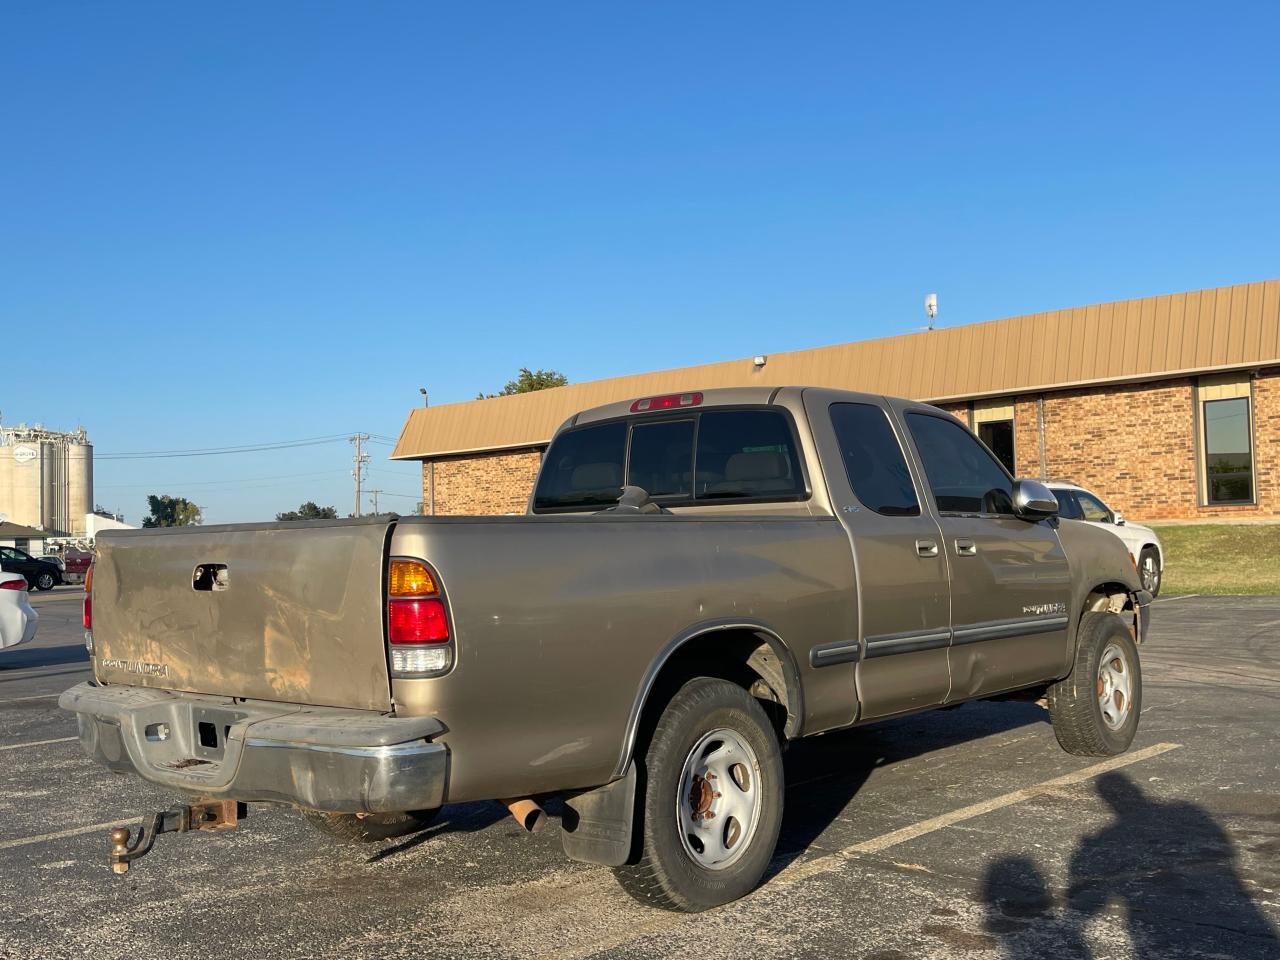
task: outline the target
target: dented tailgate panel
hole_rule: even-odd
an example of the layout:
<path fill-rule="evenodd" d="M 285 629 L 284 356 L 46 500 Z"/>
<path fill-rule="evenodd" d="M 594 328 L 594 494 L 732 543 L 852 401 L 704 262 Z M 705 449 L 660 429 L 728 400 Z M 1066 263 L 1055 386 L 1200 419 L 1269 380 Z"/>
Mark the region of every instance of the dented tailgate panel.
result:
<path fill-rule="evenodd" d="M 274 701 L 379 710 L 390 709 L 390 692 L 382 625 L 382 576 L 389 523 L 385 520 L 349 520 L 103 532 L 98 538 L 93 585 L 94 672 L 101 682 Z"/>

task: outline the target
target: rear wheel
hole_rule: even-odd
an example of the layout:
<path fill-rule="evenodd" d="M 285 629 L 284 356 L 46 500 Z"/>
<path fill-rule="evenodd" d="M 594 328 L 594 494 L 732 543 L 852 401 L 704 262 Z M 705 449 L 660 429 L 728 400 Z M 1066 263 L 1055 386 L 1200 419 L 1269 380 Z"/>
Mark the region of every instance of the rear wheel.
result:
<path fill-rule="evenodd" d="M 1139 556 L 1138 564 L 1141 581 L 1144 589 L 1151 593 L 1153 597 L 1158 596 L 1162 577 L 1162 572 L 1159 555 L 1155 548 L 1149 546 L 1142 549 Z"/>
<path fill-rule="evenodd" d="M 348 842 L 376 842 L 408 835 L 422 830 L 429 826 L 439 812 L 437 808 L 428 810 L 388 813 L 373 813 L 364 815 L 327 813 L 320 811 L 305 809 L 301 811 L 309 823 L 321 832 L 340 840 Z"/>
<path fill-rule="evenodd" d="M 1050 714 L 1055 734 L 1062 748 L 1069 753 L 1084 756 L 1114 756 L 1127 750 L 1135 737 L 1142 701 L 1141 670 L 1137 647 L 1124 620 L 1117 614 L 1091 612 L 1083 614 L 1078 631 L 1076 658 L 1072 672 L 1067 678 L 1050 686 L 1048 693 Z"/>
<path fill-rule="evenodd" d="M 642 903 L 695 913 L 740 898 L 757 886 L 776 848 L 783 810 L 783 769 L 778 737 L 759 703 L 742 688 L 721 679 L 698 678 L 685 683 L 663 711 L 643 756 L 643 794 L 639 812 L 640 846 L 638 862 L 614 869 L 622 888 Z"/>

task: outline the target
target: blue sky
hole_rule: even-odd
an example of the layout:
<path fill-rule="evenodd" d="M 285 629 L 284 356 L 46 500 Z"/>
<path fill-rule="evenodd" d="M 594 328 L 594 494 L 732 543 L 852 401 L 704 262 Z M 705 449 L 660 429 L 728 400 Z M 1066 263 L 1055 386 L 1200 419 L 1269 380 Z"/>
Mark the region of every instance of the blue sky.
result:
<path fill-rule="evenodd" d="M 439 404 L 500 387 L 521 365 L 562 369 L 574 381 L 909 331 L 923 323 L 922 296 L 937 290 L 942 324 L 1276 276 L 1280 214 L 1280 72 L 1274 50 L 1280 11 L 1275 4 L 468 4 L 6 4 L 0 17 L 0 356 L 6 357 L 2 418 L 66 429 L 85 424 L 99 454 L 267 442 L 365 431 L 394 438 L 423 384 Z M 339 442 L 252 455 L 96 462 L 97 500 L 139 521 L 149 491 L 188 496 L 205 507 L 207 522 L 264 519 L 307 498 L 351 510 L 350 444 Z M 382 502 L 408 511 L 420 486 L 415 465 L 386 463 L 387 445 L 373 446 L 373 485 L 403 495 Z"/>

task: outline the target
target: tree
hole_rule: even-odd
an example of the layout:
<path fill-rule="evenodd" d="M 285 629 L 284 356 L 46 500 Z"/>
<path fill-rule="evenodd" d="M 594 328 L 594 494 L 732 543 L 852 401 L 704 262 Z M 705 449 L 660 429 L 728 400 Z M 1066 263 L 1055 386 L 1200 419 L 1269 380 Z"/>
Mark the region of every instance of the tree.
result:
<path fill-rule="evenodd" d="M 276 521 L 288 521 L 326 519 L 338 519 L 338 514 L 336 508 L 332 506 L 321 507 L 312 501 L 307 501 L 294 511 L 281 512 L 276 514 Z"/>
<path fill-rule="evenodd" d="M 567 376 L 555 370 L 544 370 L 540 369 L 533 371 L 526 367 L 521 367 L 517 379 L 509 381 L 497 394 L 490 394 L 480 393 L 476 399 L 482 399 L 526 393 L 552 388 L 564 386 L 569 382 Z"/>
<path fill-rule="evenodd" d="M 149 528 L 197 525 L 202 522 L 202 512 L 199 506 L 184 498 L 165 495 L 148 495 L 148 502 L 151 514 L 143 519 L 142 525 Z"/>

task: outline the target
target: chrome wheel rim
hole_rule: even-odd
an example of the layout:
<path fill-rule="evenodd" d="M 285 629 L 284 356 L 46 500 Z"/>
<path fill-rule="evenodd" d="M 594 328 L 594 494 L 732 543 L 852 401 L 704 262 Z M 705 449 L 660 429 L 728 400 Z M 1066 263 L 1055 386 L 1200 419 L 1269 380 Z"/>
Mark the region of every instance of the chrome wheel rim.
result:
<path fill-rule="evenodd" d="M 1104 723 L 1112 730 L 1117 730 L 1124 725 L 1132 709 L 1132 673 L 1124 651 L 1118 644 L 1112 643 L 1105 648 L 1098 670 L 1097 687 L 1098 702 Z"/>
<path fill-rule="evenodd" d="M 52 575 L 46 573 L 39 576 L 37 582 L 37 586 L 41 589 L 50 589 L 53 585 L 53 580 Z"/>
<path fill-rule="evenodd" d="M 703 735 L 689 752 L 682 769 L 676 799 L 677 824 L 684 849 L 696 864 L 710 870 L 724 870 L 739 860 L 750 845 L 759 821 L 763 794 L 760 778 L 760 764 L 755 752 L 741 735 L 729 728 L 718 728 Z"/>
<path fill-rule="evenodd" d="M 1160 578 L 1160 574 L 1153 555 L 1149 554 L 1143 558 L 1142 565 L 1142 579 L 1144 588 L 1149 592 L 1154 593 Z"/>

